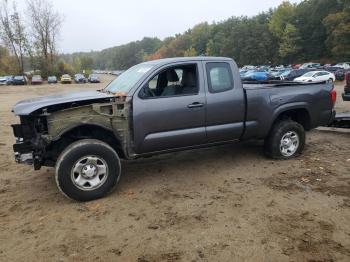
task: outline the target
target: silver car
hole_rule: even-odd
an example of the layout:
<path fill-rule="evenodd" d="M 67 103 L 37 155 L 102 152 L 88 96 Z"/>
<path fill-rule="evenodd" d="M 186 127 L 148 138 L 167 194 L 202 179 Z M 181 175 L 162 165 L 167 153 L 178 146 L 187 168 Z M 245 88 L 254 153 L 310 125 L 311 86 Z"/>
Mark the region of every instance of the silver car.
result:
<path fill-rule="evenodd" d="M 4 76 L 0 76 L 0 85 L 7 85 L 7 78 Z"/>

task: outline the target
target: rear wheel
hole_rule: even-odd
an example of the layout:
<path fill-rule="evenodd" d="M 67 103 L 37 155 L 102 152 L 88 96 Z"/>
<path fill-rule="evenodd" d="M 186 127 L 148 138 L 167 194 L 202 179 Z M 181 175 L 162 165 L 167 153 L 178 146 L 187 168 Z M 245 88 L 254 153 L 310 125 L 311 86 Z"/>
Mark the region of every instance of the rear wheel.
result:
<path fill-rule="evenodd" d="M 73 143 L 64 150 L 59 157 L 56 164 L 56 183 L 61 192 L 69 198 L 79 201 L 87 201 L 103 197 L 112 190 L 119 180 L 121 172 L 121 167 L 119 158 L 115 150 L 105 143 L 101 141 L 92 139 L 84 139 Z"/>
<path fill-rule="evenodd" d="M 303 151 L 305 143 L 305 132 L 303 126 L 296 122 L 291 120 L 284 120 L 276 123 L 273 127 L 269 135 L 265 140 L 264 150 L 266 154 L 270 157 L 277 159 L 289 159 L 298 156 Z"/>
<path fill-rule="evenodd" d="M 331 78 L 327 81 L 329 83 L 333 83 L 333 79 Z"/>

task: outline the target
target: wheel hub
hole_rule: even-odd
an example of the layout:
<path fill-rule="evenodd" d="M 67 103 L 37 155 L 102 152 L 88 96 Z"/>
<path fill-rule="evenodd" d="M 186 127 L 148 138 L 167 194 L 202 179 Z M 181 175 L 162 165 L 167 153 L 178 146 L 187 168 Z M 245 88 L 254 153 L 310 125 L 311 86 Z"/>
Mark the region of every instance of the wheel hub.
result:
<path fill-rule="evenodd" d="M 105 160 L 99 157 L 91 155 L 89 155 L 79 159 L 73 166 L 71 172 L 71 179 L 74 185 L 80 189 L 86 191 L 93 190 L 103 185 L 107 179 L 108 175 L 108 166 Z"/>
<path fill-rule="evenodd" d="M 281 140 L 280 147 L 280 151 L 283 156 L 289 157 L 293 155 L 298 149 L 300 143 L 298 134 L 297 133 L 293 131 L 288 131 L 290 132 L 285 133 L 282 138 Z"/>
<path fill-rule="evenodd" d="M 84 166 L 83 167 L 81 173 L 83 177 L 88 178 L 92 178 L 97 175 L 98 168 L 94 165 L 92 164 L 88 164 Z"/>

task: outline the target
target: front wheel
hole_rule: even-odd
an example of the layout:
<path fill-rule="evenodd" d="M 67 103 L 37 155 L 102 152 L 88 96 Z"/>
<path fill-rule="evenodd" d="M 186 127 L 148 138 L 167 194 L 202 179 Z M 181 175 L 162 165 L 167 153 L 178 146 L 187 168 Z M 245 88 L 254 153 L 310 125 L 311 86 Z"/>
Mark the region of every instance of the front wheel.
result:
<path fill-rule="evenodd" d="M 304 148 L 305 144 L 305 132 L 303 126 L 296 122 L 291 120 L 283 120 L 275 124 L 270 132 L 269 136 L 265 139 L 264 152 L 270 157 L 277 159 L 289 159 L 300 155 Z"/>
<path fill-rule="evenodd" d="M 119 158 L 114 149 L 107 144 L 101 141 L 93 139 L 84 139 L 73 143 L 64 150 L 58 158 L 56 165 L 56 174 L 55 172 L 56 184 L 62 193 L 69 198 L 79 201 L 87 201 L 97 199 L 103 197 L 113 189 L 119 180 L 121 172 L 121 167 Z"/>

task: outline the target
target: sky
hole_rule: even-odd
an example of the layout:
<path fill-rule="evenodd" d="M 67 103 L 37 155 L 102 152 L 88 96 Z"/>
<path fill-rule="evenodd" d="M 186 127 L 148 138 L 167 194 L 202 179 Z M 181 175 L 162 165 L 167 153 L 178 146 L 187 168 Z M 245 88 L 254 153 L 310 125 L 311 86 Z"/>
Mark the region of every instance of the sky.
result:
<path fill-rule="evenodd" d="M 242 16 L 240 15 L 252 16 L 277 6 L 283 1 L 281 0 L 179 0 L 174 1 L 160 0 L 122 0 L 51 0 L 56 10 L 60 12 L 64 19 L 59 39 L 59 43 L 58 47 L 61 52 L 68 53 L 80 51 L 96 51 L 134 41 L 139 40 L 146 36 L 162 38 L 185 32 L 188 29 L 199 23 L 204 22 L 222 21 L 232 16 Z M 20 6 L 25 0 L 18 0 Z M 292 0 L 289 2 L 300 2 L 300 0 Z"/>

